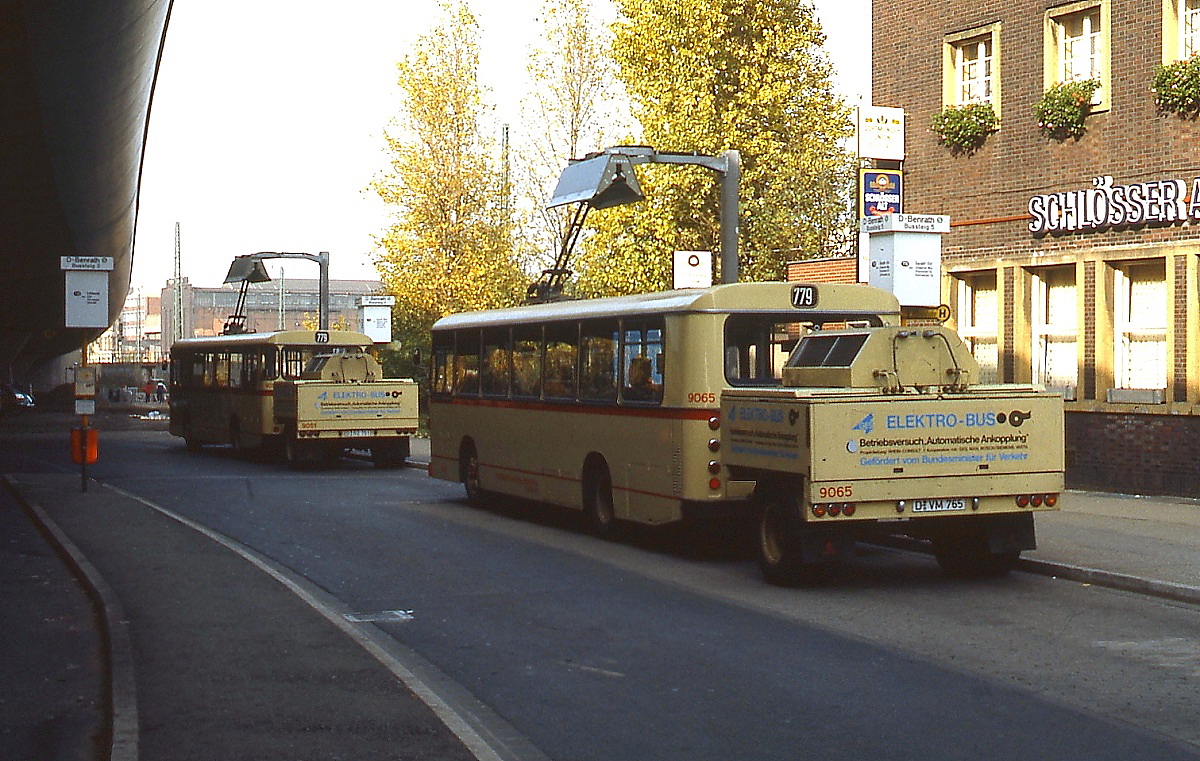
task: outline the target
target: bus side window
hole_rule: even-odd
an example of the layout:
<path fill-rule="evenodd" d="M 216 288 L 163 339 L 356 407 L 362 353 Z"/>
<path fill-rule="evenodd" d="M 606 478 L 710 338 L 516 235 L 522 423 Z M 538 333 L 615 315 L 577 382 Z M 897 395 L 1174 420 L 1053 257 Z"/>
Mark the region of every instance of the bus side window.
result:
<path fill-rule="evenodd" d="M 483 346 L 481 378 L 481 391 L 484 396 L 497 397 L 507 397 L 509 392 L 509 381 L 511 373 L 511 361 L 508 332 L 507 328 L 485 330 L 483 334 Z"/>
<path fill-rule="evenodd" d="M 277 379 L 279 376 L 279 352 L 275 347 L 269 346 L 264 349 L 262 355 L 262 378 L 264 381 Z"/>
<path fill-rule="evenodd" d="M 480 347 L 480 332 L 476 330 L 464 330 L 457 333 L 455 364 L 455 395 L 477 395 L 479 391 Z"/>
<path fill-rule="evenodd" d="M 663 331 L 660 321 L 641 323 L 626 321 L 622 344 L 623 364 L 622 398 L 628 401 L 661 403 L 663 383 Z"/>
<path fill-rule="evenodd" d="M 577 381 L 578 329 L 575 323 L 553 323 L 546 326 L 546 354 L 544 364 L 544 374 L 543 389 L 546 399 L 575 399 Z"/>
<path fill-rule="evenodd" d="M 228 385 L 232 388 L 241 388 L 243 384 L 243 354 L 239 351 L 234 351 L 229 354 Z"/>
<path fill-rule="evenodd" d="M 434 394 L 450 394 L 452 390 L 452 373 L 454 361 L 453 333 L 435 333 L 433 340 L 431 372 L 431 389 Z"/>
<path fill-rule="evenodd" d="M 262 378 L 262 355 L 260 350 L 256 349 L 249 349 L 243 356 L 243 386 L 249 388 L 256 388 L 261 384 Z"/>
<path fill-rule="evenodd" d="M 617 358 L 619 329 L 615 321 L 584 323 L 582 328 L 581 349 L 580 398 L 591 401 L 615 402 L 617 395 Z"/>
<path fill-rule="evenodd" d="M 203 381 L 203 386 L 212 388 L 216 386 L 216 355 L 207 352 L 202 355 L 203 364 L 201 370 Z"/>
<path fill-rule="evenodd" d="M 539 398 L 541 390 L 543 345 L 540 326 L 514 327 L 513 358 L 513 396 L 523 398 Z"/>

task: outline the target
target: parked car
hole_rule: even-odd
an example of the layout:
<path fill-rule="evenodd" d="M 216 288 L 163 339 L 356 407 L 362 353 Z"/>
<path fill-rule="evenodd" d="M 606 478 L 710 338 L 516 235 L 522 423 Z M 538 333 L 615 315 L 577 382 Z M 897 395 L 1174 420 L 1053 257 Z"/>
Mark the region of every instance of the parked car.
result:
<path fill-rule="evenodd" d="M 20 411 L 33 408 L 35 404 L 33 398 L 30 394 L 23 391 L 13 384 L 0 384 L 0 414 L 8 414 L 15 411 Z"/>

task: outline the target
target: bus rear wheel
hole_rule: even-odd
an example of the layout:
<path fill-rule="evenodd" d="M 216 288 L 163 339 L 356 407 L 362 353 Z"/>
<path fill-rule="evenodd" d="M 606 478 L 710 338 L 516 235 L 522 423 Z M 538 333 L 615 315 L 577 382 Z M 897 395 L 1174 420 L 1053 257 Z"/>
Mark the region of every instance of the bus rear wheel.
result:
<path fill-rule="evenodd" d="M 611 475 L 606 464 L 602 462 L 595 462 L 588 469 L 588 474 L 584 481 L 584 505 L 588 526 L 592 534 L 600 538 L 613 539 L 617 536 L 618 523 L 615 512 Z"/>
<path fill-rule="evenodd" d="M 481 485 L 479 458 L 474 444 L 468 441 L 464 443 L 460 450 L 459 467 L 460 480 L 464 486 L 468 502 L 475 506 L 480 506 L 486 494 Z"/>

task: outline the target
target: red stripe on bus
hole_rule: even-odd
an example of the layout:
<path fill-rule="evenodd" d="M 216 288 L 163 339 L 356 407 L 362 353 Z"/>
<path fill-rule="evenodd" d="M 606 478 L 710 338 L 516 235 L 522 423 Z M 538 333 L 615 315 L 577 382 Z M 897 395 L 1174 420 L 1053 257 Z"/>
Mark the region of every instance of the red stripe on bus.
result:
<path fill-rule="evenodd" d="M 450 399 L 430 399 L 431 404 L 439 404 L 451 406 L 480 407 L 577 414 L 607 415 L 687 420 L 706 420 L 718 414 L 720 410 L 699 408 L 671 408 L 655 407 L 590 405 L 586 403 L 567 403 L 559 404 L 542 402 L 454 397 Z"/>

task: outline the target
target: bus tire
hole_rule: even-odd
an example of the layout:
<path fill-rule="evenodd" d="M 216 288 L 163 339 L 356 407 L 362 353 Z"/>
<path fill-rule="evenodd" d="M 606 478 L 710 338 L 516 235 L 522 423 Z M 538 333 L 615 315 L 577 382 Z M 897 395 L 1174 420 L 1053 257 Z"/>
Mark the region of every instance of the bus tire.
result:
<path fill-rule="evenodd" d="M 480 469 L 478 454 L 473 442 L 466 440 L 460 448 L 459 465 L 459 472 L 460 480 L 464 485 L 468 503 L 474 506 L 481 506 L 486 495 L 481 485 L 479 469 Z"/>
<path fill-rule="evenodd" d="M 799 514 L 803 508 L 799 496 L 801 492 L 800 484 L 786 481 L 761 482 L 755 496 L 757 511 L 755 523 L 755 543 L 760 570 L 768 583 L 780 586 L 797 586 L 810 580 L 815 572 L 815 566 L 803 562 L 803 525 Z"/>
<path fill-rule="evenodd" d="M 583 483 L 584 487 L 584 507 L 588 527 L 591 533 L 599 538 L 610 539 L 616 538 L 618 531 L 618 522 L 616 518 L 611 476 L 607 464 L 602 460 L 597 458 L 588 465 Z"/>
<path fill-rule="evenodd" d="M 202 442 L 196 434 L 190 417 L 183 421 L 183 435 L 186 451 L 193 453 L 197 453 L 201 451 L 202 447 Z"/>
<path fill-rule="evenodd" d="M 229 423 L 229 435 L 231 447 L 236 454 L 243 455 L 248 451 L 242 437 L 239 423 L 237 417 L 232 417 Z"/>

